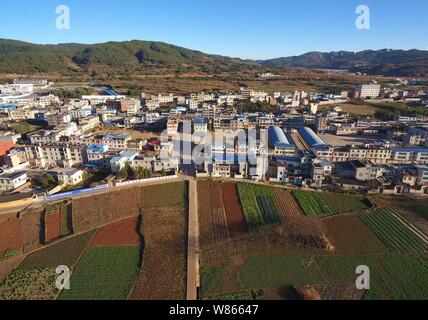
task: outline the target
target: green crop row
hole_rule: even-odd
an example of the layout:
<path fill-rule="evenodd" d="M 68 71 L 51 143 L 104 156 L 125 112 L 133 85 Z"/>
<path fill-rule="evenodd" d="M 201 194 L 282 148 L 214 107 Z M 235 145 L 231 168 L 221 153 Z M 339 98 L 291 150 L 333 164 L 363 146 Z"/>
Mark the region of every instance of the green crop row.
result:
<path fill-rule="evenodd" d="M 319 193 L 296 190 L 294 190 L 293 194 L 304 211 L 305 215 L 314 217 L 345 213 L 354 211 L 367 209 L 371 207 L 371 205 L 368 199 L 364 197 L 352 196 L 328 193 Z"/>
<path fill-rule="evenodd" d="M 382 208 L 371 214 L 361 215 L 359 218 L 386 246 L 395 252 L 402 253 L 417 253 L 426 251 L 428 248 L 427 244 L 405 225 L 400 220 L 396 218 L 395 213 L 392 209 L 386 208 Z"/>

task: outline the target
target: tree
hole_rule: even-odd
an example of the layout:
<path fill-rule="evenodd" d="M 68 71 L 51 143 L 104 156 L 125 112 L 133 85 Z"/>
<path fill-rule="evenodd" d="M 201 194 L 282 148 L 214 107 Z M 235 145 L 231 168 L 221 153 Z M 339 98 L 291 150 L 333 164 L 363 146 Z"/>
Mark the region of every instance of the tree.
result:
<path fill-rule="evenodd" d="M 124 179 L 125 180 L 133 180 L 135 176 L 135 173 L 133 169 L 129 163 L 130 162 L 125 163 L 125 164 L 124 168 L 121 169 L 119 173 L 120 178 Z"/>
<path fill-rule="evenodd" d="M 165 168 L 162 168 L 161 174 L 164 178 L 167 174 Z"/>
<path fill-rule="evenodd" d="M 46 174 L 45 174 L 41 181 L 41 183 L 43 188 L 48 189 L 52 186 L 57 184 L 57 181 L 53 175 L 49 173 L 48 173 Z"/>

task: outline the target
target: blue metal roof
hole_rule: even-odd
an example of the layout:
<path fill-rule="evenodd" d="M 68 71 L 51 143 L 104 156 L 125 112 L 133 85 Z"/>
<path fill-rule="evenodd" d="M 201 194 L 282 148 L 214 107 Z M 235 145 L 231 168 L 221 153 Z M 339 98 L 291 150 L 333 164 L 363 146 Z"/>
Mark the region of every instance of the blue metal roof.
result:
<path fill-rule="evenodd" d="M 311 129 L 307 127 L 305 127 L 298 130 L 300 134 L 305 141 L 310 147 L 314 148 L 318 148 L 323 147 L 326 145 L 324 141 Z"/>
<path fill-rule="evenodd" d="M 272 146 L 276 147 L 277 146 L 283 146 L 281 147 L 289 146 L 290 144 L 283 130 L 279 127 L 269 127 L 268 133 L 269 137 L 269 140 Z"/>
<path fill-rule="evenodd" d="M 424 153 L 428 153 L 428 148 L 409 147 L 395 147 L 397 148 L 392 148 L 392 151 L 395 152 L 408 152 L 419 153 L 417 152 Z"/>

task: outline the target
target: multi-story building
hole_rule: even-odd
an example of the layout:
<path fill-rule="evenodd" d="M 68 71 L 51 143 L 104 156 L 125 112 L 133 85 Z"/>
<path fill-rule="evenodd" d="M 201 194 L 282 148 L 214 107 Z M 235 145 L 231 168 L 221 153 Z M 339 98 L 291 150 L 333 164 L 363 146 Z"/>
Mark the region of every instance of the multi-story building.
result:
<path fill-rule="evenodd" d="M 392 154 L 392 150 L 390 148 L 373 146 L 368 146 L 367 151 L 366 159 L 371 162 L 378 164 L 385 164 L 389 162 L 391 158 Z"/>
<path fill-rule="evenodd" d="M 30 141 L 31 144 L 38 144 L 55 143 L 59 141 L 61 137 L 61 133 L 57 130 L 41 130 L 34 132 L 27 135 L 27 137 Z"/>
<path fill-rule="evenodd" d="M 70 110 L 70 114 L 72 118 L 76 120 L 88 117 L 92 114 L 92 107 L 90 106 L 85 106 L 83 107 Z"/>
<path fill-rule="evenodd" d="M 95 164 L 95 165 L 99 164 L 109 150 L 109 146 L 107 145 L 92 145 L 88 147 L 87 148 L 86 150 L 88 162 L 91 164 Z"/>
<path fill-rule="evenodd" d="M 92 130 L 100 125 L 100 120 L 98 116 L 90 116 L 92 117 L 87 117 L 79 121 L 79 128 L 81 131 L 82 132 L 86 132 Z"/>
<path fill-rule="evenodd" d="M 411 164 L 428 165 L 428 148 L 393 148 L 391 151 L 391 158 L 390 162 L 396 164 Z"/>
<path fill-rule="evenodd" d="M 365 99 L 369 98 L 374 99 L 379 97 L 381 92 L 381 85 L 379 84 L 364 84 L 357 86 L 357 87 L 355 91 L 356 93 L 356 97 L 360 99 Z"/>
<path fill-rule="evenodd" d="M 17 172 L 19 173 L 15 173 L 0 175 L 0 191 L 11 191 L 16 189 L 24 185 L 28 180 L 27 173 L 25 172 Z"/>
<path fill-rule="evenodd" d="M 9 118 L 12 120 L 18 121 L 23 120 L 35 119 L 36 115 L 38 112 L 37 110 L 27 109 L 14 109 L 16 110 L 11 110 L 9 113 Z"/>
<path fill-rule="evenodd" d="M 329 129 L 328 119 L 327 115 L 323 114 L 317 114 L 315 117 L 314 123 L 317 133 L 324 133 L 328 131 Z"/>
<path fill-rule="evenodd" d="M 24 146 L 27 158 L 31 164 L 40 167 L 48 167 L 48 166 L 69 168 L 77 166 L 81 166 L 87 162 L 86 145 L 59 143 L 54 144 L 28 145 Z"/>
<path fill-rule="evenodd" d="M 38 78 L 34 78 L 30 79 L 14 79 L 13 82 L 14 84 L 21 85 L 26 85 L 41 86 L 45 86 L 49 84 L 47 79 L 41 79 L 43 78 L 36 79 Z"/>
<path fill-rule="evenodd" d="M 52 127 L 57 127 L 63 124 L 66 124 L 71 122 L 72 121 L 72 117 L 70 113 L 64 112 L 62 113 L 53 114 L 47 115 L 47 117 L 48 125 Z"/>
<path fill-rule="evenodd" d="M 0 85 L 0 94 L 6 95 L 17 96 L 25 95 L 29 95 L 33 93 L 33 85 L 31 84 L 7 84 L 3 85 Z"/>

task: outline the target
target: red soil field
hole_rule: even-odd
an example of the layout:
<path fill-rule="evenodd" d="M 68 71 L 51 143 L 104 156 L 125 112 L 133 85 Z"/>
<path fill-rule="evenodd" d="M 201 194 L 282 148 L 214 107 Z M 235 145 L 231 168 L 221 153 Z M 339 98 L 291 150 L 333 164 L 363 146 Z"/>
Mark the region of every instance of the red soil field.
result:
<path fill-rule="evenodd" d="M 237 192 L 236 185 L 233 183 L 223 183 L 222 188 L 223 200 L 227 218 L 230 234 L 233 237 L 239 236 L 247 231 L 245 219 L 244 215 L 241 208 Z"/>
<path fill-rule="evenodd" d="M 48 215 L 45 216 L 45 243 L 49 243 L 58 239 L 59 239 L 60 235 L 60 216 L 57 212 L 56 214 L 52 214 Z"/>
<path fill-rule="evenodd" d="M 5 251 L 10 250 L 18 249 L 22 247 L 22 233 L 20 221 L 17 217 L 12 217 L 0 223 L 0 254 Z"/>
<path fill-rule="evenodd" d="M 213 223 L 214 231 L 214 237 L 215 241 L 220 241 L 225 240 L 229 238 L 229 234 L 227 218 L 225 213 L 224 208 L 222 193 L 222 186 L 220 182 L 210 182 L 210 192 L 211 202 L 210 206 Z"/>
<path fill-rule="evenodd" d="M 99 229 L 91 241 L 91 245 L 95 246 L 138 245 L 140 244 L 140 236 L 137 230 L 139 219 L 138 217 L 133 217 L 114 223 L 110 224 Z"/>

